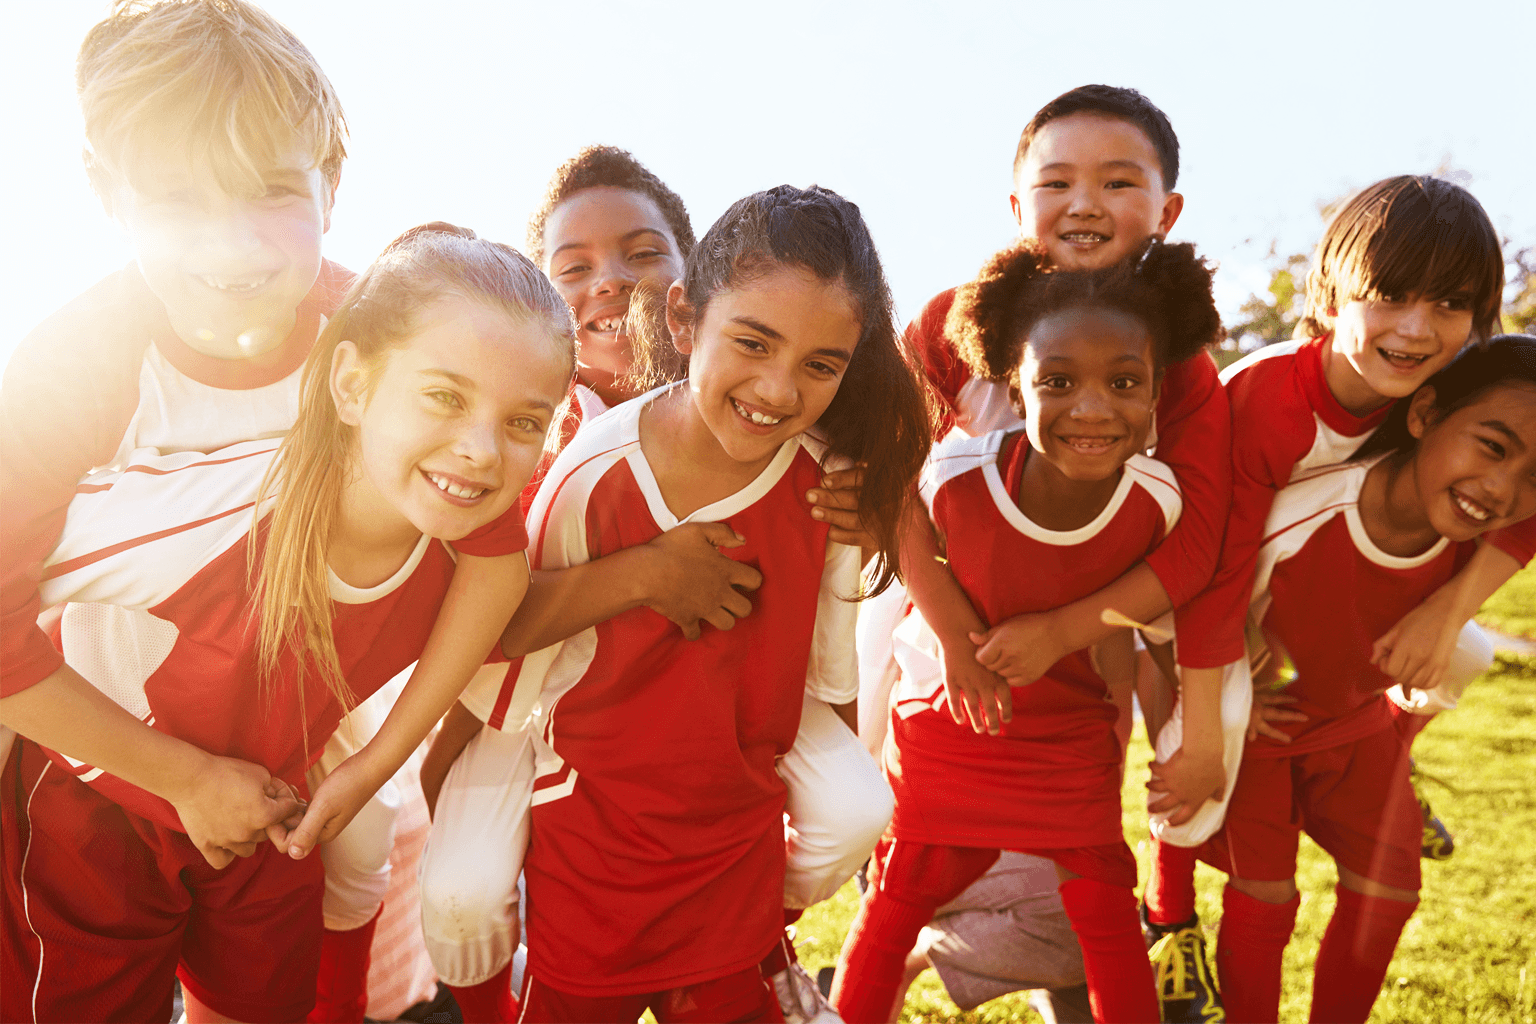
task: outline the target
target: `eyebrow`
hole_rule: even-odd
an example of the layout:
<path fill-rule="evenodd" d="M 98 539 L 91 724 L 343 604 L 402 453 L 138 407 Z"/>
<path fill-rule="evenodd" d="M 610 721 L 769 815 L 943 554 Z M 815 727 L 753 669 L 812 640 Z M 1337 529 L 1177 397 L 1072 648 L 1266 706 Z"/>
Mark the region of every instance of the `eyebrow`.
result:
<path fill-rule="evenodd" d="M 1138 161 L 1126 159 L 1103 161 L 1092 166 L 1100 168 L 1127 168 L 1142 171 L 1146 170 L 1145 165 Z M 1040 169 L 1040 173 L 1053 172 L 1058 170 L 1074 168 L 1081 165 L 1064 161 L 1060 161 L 1044 165 Z"/>
<path fill-rule="evenodd" d="M 1060 362 L 1071 363 L 1075 364 L 1076 360 L 1072 356 L 1058 355 L 1050 355 L 1038 360 L 1039 365 Z M 1130 362 L 1145 366 L 1148 362 L 1138 355 L 1128 353 L 1113 358 L 1112 362 L 1117 363 Z"/>
<path fill-rule="evenodd" d="M 1479 425 L 1494 431 L 1504 436 L 1514 445 L 1523 451 L 1526 447 L 1524 440 L 1510 426 L 1499 420 L 1482 421 Z"/>
<path fill-rule="evenodd" d="M 666 234 L 656 228 L 644 227 L 629 232 L 623 235 L 619 239 L 621 243 L 627 243 L 642 235 L 648 234 L 653 235 L 666 242 Z M 588 241 L 579 240 L 566 243 L 556 248 L 550 255 L 551 260 L 565 249 L 590 247 L 593 243 Z"/>

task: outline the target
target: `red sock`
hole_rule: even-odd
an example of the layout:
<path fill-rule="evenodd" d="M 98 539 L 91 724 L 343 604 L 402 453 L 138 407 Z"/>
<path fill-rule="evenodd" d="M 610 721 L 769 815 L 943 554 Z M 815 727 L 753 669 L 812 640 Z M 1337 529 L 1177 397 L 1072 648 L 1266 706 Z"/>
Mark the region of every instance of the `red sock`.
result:
<path fill-rule="evenodd" d="M 504 967 L 482 982 L 471 986 L 448 986 L 460 1008 L 463 1020 L 468 1024 L 508 1024 L 516 1020 L 518 1007 L 517 998 L 510 992 L 512 965 L 510 960 Z"/>
<path fill-rule="evenodd" d="M 841 1017 L 850 1024 L 870 1024 L 887 1022 L 903 975 L 907 955 L 912 949 L 922 928 L 931 920 L 934 907 L 902 901 L 880 891 L 879 886 L 871 886 L 864 895 L 839 956 L 830 1001 Z M 1142 963 L 1148 963 L 1143 952 Z"/>
<path fill-rule="evenodd" d="M 1058 888 L 1068 917 L 1082 949 L 1091 1009 L 1096 1022 L 1141 1022 L 1161 1020 L 1153 974 L 1137 919 L 1135 896 L 1130 889 L 1082 877 L 1065 880 Z"/>
<path fill-rule="evenodd" d="M 1419 903 L 1365 896 L 1338 884 L 1336 888 L 1337 906 L 1320 945 L 1315 965 L 1311 1020 L 1334 1022 L 1364 1022 L 1369 1015 L 1386 973 L 1402 930 Z"/>
<path fill-rule="evenodd" d="M 1259 1023 L 1276 1021 L 1281 993 L 1283 952 L 1294 929 L 1300 894 L 1283 904 L 1271 904 L 1246 895 L 1229 884 L 1224 890 L 1223 913 L 1217 939 L 1217 960 L 1219 984 L 1228 1020 Z"/>
<path fill-rule="evenodd" d="M 367 1005 L 367 980 L 371 957 L 371 946 L 382 906 L 372 919 L 360 927 L 345 931 L 325 930 L 322 940 L 315 1006 L 305 1019 L 309 1022 L 332 1022 L 336 1024 L 361 1024 Z"/>
<path fill-rule="evenodd" d="M 1195 916 L 1195 899 L 1194 876 L 1197 859 L 1195 849 L 1173 845 L 1152 837 L 1153 853 L 1149 878 L 1143 894 L 1148 920 L 1152 923 L 1162 925 L 1182 924 Z"/>

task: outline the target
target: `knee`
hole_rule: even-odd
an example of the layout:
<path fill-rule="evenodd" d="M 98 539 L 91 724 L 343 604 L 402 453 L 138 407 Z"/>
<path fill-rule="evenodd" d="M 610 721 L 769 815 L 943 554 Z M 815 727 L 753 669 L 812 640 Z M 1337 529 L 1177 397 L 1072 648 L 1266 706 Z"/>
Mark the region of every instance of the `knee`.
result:
<path fill-rule="evenodd" d="M 1293 878 L 1282 880 L 1256 880 L 1233 877 L 1228 880 L 1230 885 L 1239 892 L 1261 902 L 1277 905 L 1287 903 L 1297 895 L 1298 891 Z"/>

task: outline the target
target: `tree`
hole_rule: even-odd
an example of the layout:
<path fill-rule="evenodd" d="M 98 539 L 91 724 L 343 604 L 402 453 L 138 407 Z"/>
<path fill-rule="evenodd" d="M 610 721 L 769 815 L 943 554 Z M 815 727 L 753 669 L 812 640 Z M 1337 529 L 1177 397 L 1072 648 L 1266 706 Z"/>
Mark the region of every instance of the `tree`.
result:
<path fill-rule="evenodd" d="M 1536 246 L 1528 246 L 1515 252 L 1506 267 L 1507 284 L 1505 301 L 1502 312 L 1503 327 L 1506 332 L 1517 333 L 1536 333 Z"/>

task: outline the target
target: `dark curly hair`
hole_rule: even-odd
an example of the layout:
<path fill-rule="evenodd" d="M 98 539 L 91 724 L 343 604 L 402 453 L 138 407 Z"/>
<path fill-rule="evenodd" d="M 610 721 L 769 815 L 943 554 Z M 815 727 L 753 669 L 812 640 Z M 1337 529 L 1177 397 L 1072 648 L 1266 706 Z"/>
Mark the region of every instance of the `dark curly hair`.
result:
<path fill-rule="evenodd" d="M 696 242 L 687 210 L 681 197 L 624 149 L 605 145 L 592 145 L 584 148 L 557 168 L 540 203 L 530 218 L 527 233 L 527 251 L 531 259 L 541 267 L 545 264 L 543 236 L 548 217 L 559 204 L 579 192 L 593 187 L 613 187 L 641 193 L 654 201 L 671 229 L 681 254 L 686 257 Z"/>
<path fill-rule="evenodd" d="M 1416 294 L 1436 300 L 1464 294 L 1473 312 L 1473 334 L 1482 342 L 1498 331 L 1504 279 L 1504 264 L 1497 232 L 1477 199 L 1455 183 L 1427 175 L 1402 175 L 1377 181 L 1349 198 L 1331 218 L 1318 245 L 1306 282 L 1306 311 L 1299 328 L 1309 337 L 1327 333 L 1335 311 L 1352 300 Z"/>
<path fill-rule="evenodd" d="M 831 191 L 814 185 L 807 189 L 784 185 L 739 199 L 719 218 L 688 256 L 682 280 L 685 302 L 672 312 L 686 323 L 700 322 L 710 301 L 722 290 L 742 287 L 785 266 L 803 268 L 821 281 L 842 283 L 861 317 L 861 334 L 837 392 L 815 427 L 833 452 L 865 465 L 859 506 L 863 524 L 879 543 L 879 570 L 864 597 L 882 592 L 898 574 L 898 528 L 914 492 L 913 486 L 932 442 L 927 404 L 900 345 L 890 293 L 874 242 L 856 204 Z M 643 362 L 642 348 L 672 347 L 671 335 L 655 329 L 655 315 L 629 318 L 637 362 Z"/>
<path fill-rule="evenodd" d="M 1165 190 L 1171 191 L 1176 187 L 1179 170 L 1179 142 L 1170 121 L 1165 113 L 1137 90 L 1098 84 L 1089 84 L 1072 89 L 1051 100 L 1036 113 L 1021 133 L 1014 161 L 1014 174 L 1016 178 L 1035 136 L 1052 121 L 1082 112 L 1095 113 L 1125 121 L 1141 129 L 1157 152 Z"/>
<path fill-rule="evenodd" d="M 1212 294 L 1212 270 L 1189 243 L 1168 244 L 1153 238 L 1117 265 L 1093 271 L 1066 271 L 1052 268 L 1044 246 L 1037 240 L 1024 241 L 991 257 L 976 279 L 959 287 L 944 327 L 961 357 L 976 375 L 998 382 L 1012 382 L 1023 355 L 1024 346 L 1034 325 L 1046 315 L 1070 308 L 1109 308 L 1128 314 L 1144 324 L 1153 338 L 1155 367 L 1159 378 L 1165 366 L 1191 358 L 1224 335 Z"/>

